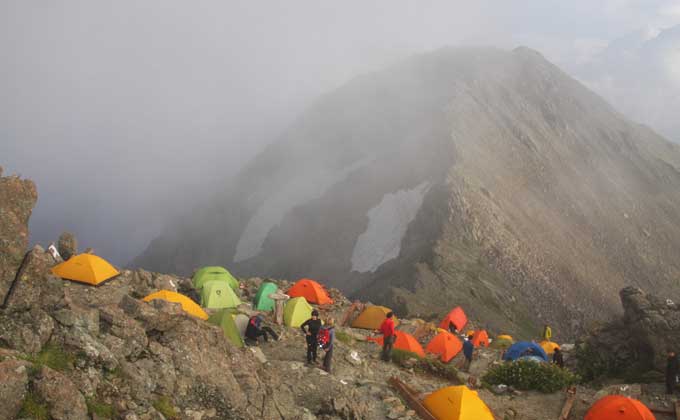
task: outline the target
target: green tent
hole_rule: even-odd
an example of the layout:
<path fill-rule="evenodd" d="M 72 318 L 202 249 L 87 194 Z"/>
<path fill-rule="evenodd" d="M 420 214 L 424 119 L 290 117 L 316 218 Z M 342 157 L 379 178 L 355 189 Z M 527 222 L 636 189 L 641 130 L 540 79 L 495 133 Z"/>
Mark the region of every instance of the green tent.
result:
<path fill-rule="evenodd" d="M 291 327 L 298 327 L 307 320 L 311 318 L 312 307 L 309 304 L 304 297 L 296 297 L 288 301 L 284 309 L 284 324 Z"/>
<path fill-rule="evenodd" d="M 231 343 L 237 347 L 244 347 L 244 342 L 240 333 L 234 321 L 234 315 L 228 310 L 222 310 L 209 317 L 208 322 L 214 325 L 221 327 L 225 336 Z"/>
<path fill-rule="evenodd" d="M 275 304 L 273 300 L 268 296 L 271 294 L 276 292 L 278 288 L 277 288 L 276 284 L 270 282 L 262 283 L 258 290 L 254 300 L 255 309 L 262 311 L 270 311 L 274 309 Z"/>
<path fill-rule="evenodd" d="M 229 308 L 234 308 L 241 304 L 241 302 L 229 285 L 226 282 L 214 280 L 204 283 L 200 292 L 201 300 L 201 306 L 212 309 Z"/>
<path fill-rule="evenodd" d="M 207 266 L 197 270 L 191 281 L 195 289 L 201 289 L 206 282 L 218 280 L 227 282 L 234 291 L 238 291 L 239 287 L 239 283 L 237 279 L 233 277 L 229 271 L 222 267 L 216 266 Z"/>

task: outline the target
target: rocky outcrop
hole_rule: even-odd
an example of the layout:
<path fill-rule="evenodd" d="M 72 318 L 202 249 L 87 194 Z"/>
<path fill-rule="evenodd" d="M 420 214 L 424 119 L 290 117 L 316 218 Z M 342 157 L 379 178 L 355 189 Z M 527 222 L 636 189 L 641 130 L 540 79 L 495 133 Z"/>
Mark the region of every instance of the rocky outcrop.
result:
<path fill-rule="evenodd" d="M 34 183 L 29 180 L 23 180 L 16 176 L 2 177 L 2 167 L 0 167 L 0 305 L 2 304 L 25 254 L 28 244 L 28 223 L 33 207 L 37 200 L 37 191 Z"/>
<path fill-rule="evenodd" d="M 588 378 L 600 375 L 617 375 L 629 377 L 633 379 L 650 379 L 658 376 L 664 372 L 668 349 L 680 354 L 680 305 L 671 300 L 646 293 L 639 288 L 629 287 L 620 290 L 620 297 L 624 312 L 623 318 L 601 327 L 579 344 L 579 364 Z"/>
<path fill-rule="evenodd" d="M 18 360 L 7 360 L 0 362 L 0 419 L 14 419 L 19 412 L 28 389 L 28 371 L 26 367 L 29 363 Z"/>
<path fill-rule="evenodd" d="M 67 260 L 78 253 L 78 249 L 77 240 L 73 234 L 69 232 L 64 232 L 58 237 L 57 249 L 63 260 Z"/>

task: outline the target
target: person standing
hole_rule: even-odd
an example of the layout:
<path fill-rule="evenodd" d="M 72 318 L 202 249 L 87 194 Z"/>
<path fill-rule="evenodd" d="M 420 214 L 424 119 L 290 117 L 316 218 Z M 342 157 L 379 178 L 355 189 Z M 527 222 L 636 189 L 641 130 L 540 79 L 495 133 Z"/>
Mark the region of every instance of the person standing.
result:
<path fill-rule="evenodd" d="M 667 357 L 666 376 L 665 380 L 666 384 L 666 394 L 673 394 L 676 386 L 677 380 L 677 376 L 680 371 L 680 365 L 676 353 L 672 350 L 668 350 Z"/>
<path fill-rule="evenodd" d="M 546 341 L 551 341 L 552 336 L 552 332 L 551 327 L 547 324 L 544 325 L 543 335 L 543 339 Z"/>
<path fill-rule="evenodd" d="M 323 335 L 327 341 L 324 343 L 320 343 L 322 344 L 322 348 L 325 352 L 323 360 L 323 370 L 331 374 L 331 366 L 334 344 L 335 333 L 334 330 L 334 318 L 330 318 L 326 321 L 326 325 L 321 330 L 328 330 Z"/>
<path fill-rule="evenodd" d="M 463 372 L 469 372 L 473 357 L 474 351 L 474 344 L 472 343 L 473 335 L 469 335 L 465 340 L 463 344 L 464 363 L 463 368 Z"/>
<path fill-rule="evenodd" d="M 393 312 L 388 312 L 386 315 L 386 319 L 382 322 L 379 328 L 380 333 L 382 333 L 383 337 L 383 347 L 381 355 L 381 360 L 389 362 L 391 359 L 391 353 L 393 345 L 396 339 L 395 331 L 395 327 L 393 317 Z"/>
<path fill-rule="evenodd" d="M 564 369 L 564 363 L 563 354 L 560 349 L 561 348 L 555 348 L 552 359 L 553 364 L 555 364 L 559 367 Z"/>
<path fill-rule="evenodd" d="M 311 314 L 311 318 L 301 324 L 301 328 L 306 337 L 307 349 L 307 363 L 311 364 L 312 362 L 316 363 L 317 359 L 317 353 L 318 343 L 317 338 L 321 325 L 321 321 L 319 318 L 319 313 L 317 310 L 313 310 Z"/>

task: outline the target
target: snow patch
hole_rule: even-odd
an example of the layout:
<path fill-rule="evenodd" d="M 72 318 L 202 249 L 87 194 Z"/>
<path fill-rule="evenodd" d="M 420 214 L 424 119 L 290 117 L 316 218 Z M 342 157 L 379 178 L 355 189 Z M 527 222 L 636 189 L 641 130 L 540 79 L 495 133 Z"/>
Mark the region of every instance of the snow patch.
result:
<path fill-rule="evenodd" d="M 410 223 L 414 220 L 423 202 L 424 197 L 429 188 L 429 182 L 424 182 L 414 188 L 386 194 L 378 205 L 368 211 L 369 223 L 366 230 L 358 236 L 351 259 L 352 271 L 365 272 L 373 272 L 384 263 L 398 257 L 402 240 Z"/>
<path fill-rule="evenodd" d="M 367 163 L 370 159 L 363 159 L 347 167 L 335 172 L 324 172 L 314 168 L 313 176 L 307 173 L 301 174 L 294 178 L 283 188 L 273 195 L 266 199 L 251 218 L 238 241 L 234 258 L 234 262 L 244 261 L 256 256 L 262 251 L 262 247 L 270 231 L 280 223 L 288 212 L 295 207 L 306 203 L 321 196 L 332 186 L 342 181 L 352 172 Z"/>

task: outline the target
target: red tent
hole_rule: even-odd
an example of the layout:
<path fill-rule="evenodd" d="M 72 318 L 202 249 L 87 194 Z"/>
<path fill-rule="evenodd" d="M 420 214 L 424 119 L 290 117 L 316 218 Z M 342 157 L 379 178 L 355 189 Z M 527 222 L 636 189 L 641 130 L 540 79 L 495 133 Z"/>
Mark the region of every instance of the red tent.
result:
<path fill-rule="evenodd" d="M 590 408 L 583 420 L 655 420 L 655 416 L 651 412 L 644 404 L 637 400 L 619 395 L 610 395 L 604 397 L 599 400 Z"/>
<path fill-rule="evenodd" d="M 468 321 L 464 311 L 460 306 L 459 306 L 450 311 L 440 323 L 439 327 L 446 330 L 449 330 L 449 325 L 452 323 L 459 332 L 464 328 Z"/>
<path fill-rule="evenodd" d="M 418 354 L 421 357 L 425 357 L 425 354 L 420 344 L 414 337 L 407 333 L 400 331 L 395 331 L 396 339 L 393 348 L 407 351 Z M 383 337 L 373 338 L 368 337 L 368 341 L 373 341 L 382 346 L 383 344 Z"/>
<path fill-rule="evenodd" d="M 477 330 L 474 334 L 472 340 L 472 344 L 476 347 L 482 346 L 484 347 L 488 347 L 489 345 L 489 338 L 487 332 L 484 330 Z"/>
<path fill-rule="evenodd" d="M 292 297 L 304 297 L 308 302 L 318 304 L 332 304 L 333 302 L 324 288 L 324 287 L 315 281 L 310 279 L 301 279 L 293 286 L 288 290 L 287 294 Z"/>
<path fill-rule="evenodd" d="M 456 356 L 462 349 L 462 344 L 460 340 L 452 334 L 448 332 L 440 332 L 428 343 L 425 350 L 430 353 L 440 355 L 441 362 L 448 362 Z"/>

